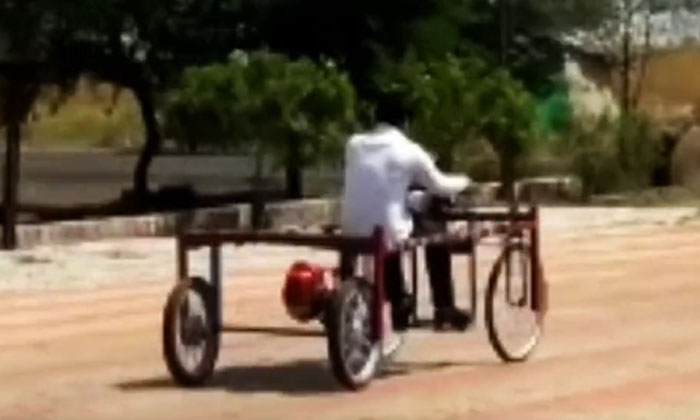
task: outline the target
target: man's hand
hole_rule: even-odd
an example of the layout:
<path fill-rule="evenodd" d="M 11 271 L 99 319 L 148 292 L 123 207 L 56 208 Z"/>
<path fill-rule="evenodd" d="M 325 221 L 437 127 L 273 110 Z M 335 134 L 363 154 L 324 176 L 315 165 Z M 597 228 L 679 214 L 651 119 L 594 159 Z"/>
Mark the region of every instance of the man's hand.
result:
<path fill-rule="evenodd" d="M 479 185 L 476 183 L 470 181 L 468 185 L 457 195 L 462 196 L 471 196 L 479 192 Z"/>
<path fill-rule="evenodd" d="M 427 210 L 427 214 L 430 219 L 440 220 L 445 210 L 454 207 L 456 204 L 456 197 L 444 197 L 432 196 Z"/>

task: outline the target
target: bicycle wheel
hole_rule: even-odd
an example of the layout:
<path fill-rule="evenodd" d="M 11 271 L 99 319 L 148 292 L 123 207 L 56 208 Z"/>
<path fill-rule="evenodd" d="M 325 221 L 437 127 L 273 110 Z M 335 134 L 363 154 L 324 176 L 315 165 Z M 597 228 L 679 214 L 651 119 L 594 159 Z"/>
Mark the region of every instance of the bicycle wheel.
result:
<path fill-rule="evenodd" d="M 195 277 L 178 283 L 170 294 L 164 310 L 163 321 L 163 350 L 166 363 L 170 373 L 179 384 L 185 386 L 199 386 L 212 376 L 219 350 L 220 333 L 217 329 L 215 318 L 214 295 L 213 288 L 205 280 Z"/>
<path fill-rule="evenodd" d="M 533 261 L 529 246 L 521 243 L 511 243 L 506 246 L 494 265 L 490 274 L 486 295 L 485 310 L 485 318 L 489 341 L 501 360 L 505 362 L 523 362 L 532 354 L 540 339 L 542 331 L 542 314 L 533 309 L 533 299 L 532 264 L 538 263 Z M 540 275 L 539 266 L 536 272 Z"/>
<path fill-rule="evenodd" d="M 325 316 L 329 358 L 332 370 L 337 380 L 347 388 L 353 390 L 359 390 L 367 386 L 376 375 L 381 358 L 380 346 L 372 337 L 372 291 L 370 285 L 362 279 L 352 278 L 344 281 L 331 300 Z"/>

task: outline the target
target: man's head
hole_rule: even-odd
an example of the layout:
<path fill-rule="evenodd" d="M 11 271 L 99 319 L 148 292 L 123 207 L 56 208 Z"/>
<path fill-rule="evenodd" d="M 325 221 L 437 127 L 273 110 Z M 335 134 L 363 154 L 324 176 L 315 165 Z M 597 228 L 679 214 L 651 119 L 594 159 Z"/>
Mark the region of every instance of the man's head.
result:
<path fill-rule="evenodd" d="M 375 112 L 375 116 L 377 123 L 382 123 L 391 125 L 397 127 L 401 127 L 405 124 L 406 116 L 404 109 L 395 100 L 387 99 L 378 103 Z"/>

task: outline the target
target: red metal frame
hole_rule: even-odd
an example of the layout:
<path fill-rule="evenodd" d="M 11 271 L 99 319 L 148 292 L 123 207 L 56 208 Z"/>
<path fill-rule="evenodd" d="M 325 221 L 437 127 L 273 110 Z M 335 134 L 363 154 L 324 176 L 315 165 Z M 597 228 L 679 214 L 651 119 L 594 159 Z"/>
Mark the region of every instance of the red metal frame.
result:
<path fill-rule="evenodd" d="M 383 309 L 384 299 L 384 265 L 387 251 L 383 230 L 378 227 L 371 237 L 363 238 L 337 235 L 306 233 L 224 230 L 220 231 L 188 231 L 179 233 L 177 239 L 177 277 L 182 280 L 189 277 L 188 250 L 204 247 L 210 247 L 210 269 L 211 283 L 215 290 L 216 298 L 217 328 L 222 332 L 221 247 L 226 244 L 242 245 L 248 243 L 261 243 L 294 246 L 300 246 L 354 253 L 358 255 L 373 255 L 375 279 L 374 284 L 374 321 L 375 339 L 382 340 L 384 336 Z M 477 279 L 477 247 L 481 239 L 494 235 L 511 235 L 529 232 L 533 260 L 532 271 L 533 309 L 537 311 L 546 307 L 546 286 L 544 282 L 540 260 L 539 221 L 539 210 L 532 206 L 528 211 L 491 211 L 454 210 L 446 212 L 443 216 L 446 221 L 468 221 L 468 235 L 458 237 L 442 234 L 409 239 L 400 245 L 399 252 L 409 251 L 413 257 L 413 286 L 417 287 L 416 279 L 415 250 L 419 247 L 434 243 L 444 244 L 455 254 L 466 254 L 470 256 L 468 270 L 470 285 L 472 310 L 476 311 Z M 493 229 L 476 230 L 477 222 L 506 222 Z M 417 288 L 412 291 L 417 294 Z"/>

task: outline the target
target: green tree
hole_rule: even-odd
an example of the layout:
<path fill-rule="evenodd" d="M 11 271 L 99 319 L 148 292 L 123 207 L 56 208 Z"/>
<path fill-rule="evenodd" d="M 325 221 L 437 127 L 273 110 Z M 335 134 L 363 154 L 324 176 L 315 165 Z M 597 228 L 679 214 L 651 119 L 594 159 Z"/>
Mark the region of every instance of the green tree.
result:
<path fill-rule="evenodd" d="M 638 113 L 625 116 L 618 121 L 615 134 L 617 161 L 619 165 L 621 178 L 621 186 L 630 189 L 647 188 L 652 182 L 653 171 L 661 156 L 661 133 L 657 126 L 644 114 Z"/>
<path fill-rule="evenodd" d="M 606 0 L 597 1 L 575 0 L 444 0 L 458 10 L 464 10 L 454 22 L 459 28 L 462 47 L 477 51 L 489 58 L 491 62 L 506 67 L 515 78 L 522 81 L 528 90 L 543 95 L 548 95 L 553 87 L 551 78 L 563 70 L 565 46 L 562 41 L 564 35 L 578 30 L 596 27 L 607 15 Z"/>
<path fill-rule="evenodd" d="M 589 201 L 593 194 L 610 190 L 618 175 L 616 161 L 615 130 L 616 122 L 605 113 L 593 119 L 573 119 L 567 129 L 562 136 L 562 142 L 558 144 L 563 149 L 559 152 L 569 161 L 571 171 L 578 176 L 581 182 L 581 201 Z"/>
<path fill-rule="evenodd" d="M 132 91 L 139 104 L 145 131 L 145 141 L 134 171 L 133 188 L 139 197 L 148 193 L 148 173 L 151 162 L 161 149 L 162 137 L 158 113 L 163 93 L 177 80 L 186 67 L 225 60 L 229 53 L 249 36 L 247 26 L 243 24 L 246 13 L 240 0 L 176 0 L 154 1 L 128 0 L 77 0 L 69 2 L 52 2 L 48 7 L 55 15 L 58 50 L 53 59 L 76 72 L 85 73 Z"/>
<path fill-rule="evenodd" d="M 347 75 L 339 70 L 330 62 L 320 65 L 308 59 L 291 60 L 282 55 L 262 51 L 249 54 L 242 52 L 235 53 L 229 63 L 191 69 L 186 72 L 181 87 L 174 93 L 167 115 L 182 119 L 176 123 L 182 136 L 188 137 L 186 126 L 193 120 L 195 127 L 210 124 L 202 139 L 211 143 L 232 142 L 254 146 L 260 156 L 263 152 L 273 157 L 277 164 L 285 168 L 287 193 L 290 198 L 303 197 L 302 169 L 325 158 L 339 156 L 343 141 L 355 123 L 357 105 L 354 89 Z"/>
<path fill-rule="evenodd" d="M 56 27 L 57 17 L 48 0 L 29 0 L 21 2 L 2 0 L 0 4 L 0 128 L 5 127 L 6 144 L 3 193 L 3 248 L 10 249 L 16 247 L 16 228 L 22 128 L 42 87 L 48 84 L 57 85 L 64 92 L 69 91 L 76 81 L 76 74 L 59 65 L 55 58 L 57 53 L 56 42 Z"/>
<path fill-rule="evenodd" d="M 463 59 L 449 55 L 442 59 L 430 61 L 421 61 L 411 57 L 396 65 L 389 64 L 378 77 L 378 84 L 384 87 L 384 95 L 396 97 L 410 117 L 409 128 L 412 137 L 424 144 L 437 154 L 438 165 L 445 170 L 451 170 L 454 164 L 456 147 L 479 136 L 480 122 L 481 79 L 487 74 L 488 67 L 485 62 L 476 57 Z"/>
<path fill-rule="evenodd" d="M 522 83 L 512 78 L 506 71 L 498 70 L 483 80 L 483 84 L 479 107 L 482 113 L 480 128 L 482 135 L 488 140 L 499 157 L 503 190 L 507 199 L 514 199 L 514 185 L 516 174 L 516 163 L 519 157 L 533 148 L 538 138 L 536 130 L 536 108 L 531 94 L 527 91 Z"/>
<path fill-rule="evenodd" d="M 648 187 L 652 181 L 653 170 L 659 159 L 661 134 L 649 119 L 642 115 L 632 114 L 616 119 L 607 114 L 603 114 L 592 119 L 574 119 L 559 145 L 561 154 L 569 160 L 571 171 L 578 176 L 582 184 L 582 201 L 588 201 L 593 194 L 624 190 L 631 190 Z"/>

